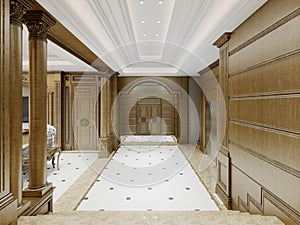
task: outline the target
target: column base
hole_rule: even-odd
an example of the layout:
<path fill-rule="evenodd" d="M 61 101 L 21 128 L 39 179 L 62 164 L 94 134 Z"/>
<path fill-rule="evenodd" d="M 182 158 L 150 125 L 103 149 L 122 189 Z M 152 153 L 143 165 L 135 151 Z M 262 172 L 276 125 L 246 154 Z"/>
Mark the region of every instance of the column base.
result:
<path fill-rule="evenodd" d="M 8 194 L 8 195 L 0 199 L 0 217 L 1 219 L 0 224 L 7 224 L 16 225 L 17 223 L 17 200 L 14 199 L 12 194 Z"/>
<path fill-rule="evenodd" d="M 232 208 L 232 198 L 228 196 L 227 195 L 219 185 L 217 183 L 215 190 L 216 193 L 222 202 L 223 202 L 227 209 L 231 210 Z"/>
<path fill-rule="evenodd" d="M 18 217 L 23 216 L 24 212 L 29 209 L 31 202 L 32 201 L 23 201 L 21 205 L 17 208 L 17 211 Z"/>
<path fill-rule="evenodd" d="M 114 141 L 112 136 L 110 136 L 106 138 L 100 138 L 99 143 L 99 150 L 98 157 L 101 158 L 107 158 L 113 150 L 113 143 Z"/>
<path fill-rule="evenodd" d="M 29 201 L 31 202 L 30 207 L 22 214 L 29 216 L 41 214 L 46 214 L 53 211 L 53 192 L 54 188 L 52 185 L 52 183 L 48 183 L 45 187 L 37 189 L 30 189 L 28 188 L 23 191 L 23 197 L 24 201 Z"/>

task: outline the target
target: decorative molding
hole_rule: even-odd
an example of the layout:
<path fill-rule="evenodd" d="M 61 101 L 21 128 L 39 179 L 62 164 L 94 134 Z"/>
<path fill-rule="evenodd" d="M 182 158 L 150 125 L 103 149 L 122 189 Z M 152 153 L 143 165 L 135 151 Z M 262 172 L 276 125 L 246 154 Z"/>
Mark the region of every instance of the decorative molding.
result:
<path fill-rule="evenodd" d="M 272 159 L 264 155 L 253 150 L 240 145 L 230 140 L 230 145 L 232 145 L 245 152 L 267 163 L 275 167 L 288 173 L 289 174 L 298 178 L 300 178 L 300 171 L 297 170 L 282 163 Z"/>
<path fill-rule="evenodd" d="M 227 196 L 227 195 L 224 191 L 220 186 L 218 182 L 215 189 L 216 194 L 220 197 L 220 198 L 224 204 L 227 208 L 227 209 L 231 210 L 232 208 L 232 202 L 233 204 L 232 198 Z"/>
<path fill-rule="evenodd" d="M 11 0 L 10 3 L 10 23 L 17 26 L 22 27 L 22 20 L 24 15 L 28 9 L 32 8 L 32 7 L 34 4 L 34 2 L 26 0 Z"/>
<path fill-rule="evenodd" d="M 272 192 L 257 182 L 252 178 L 250 177 L 243 171 L 237 167 L 233 165 L 239 171 L 261 187 L 260 193 L 261 192 L 260 202 L 258 201 L 248 193 L 247 194 L 247 199 L 245 203 L 239 195 L 238 197 L 238 201 L 237 206 L 240 211 L 241 207 L 242 206 L 247 212 L 251 212 L 250 206 L 251 202 L 261 213 L 261 214 L 265 215 L 265 200 L 267 200 L 271 203 L 289 218 L 294 222 L 297 224 L 300 224 L 300 212 L 285 202 L 280 198 Z"/>
<path fill-rule="evenodd" d="M 199 75 L 206 73 L 219 66 L 219 59 L 217 59 L 217 60 L 205 68 L 198 72 L 198 74 L 201 74 Z M 214 75 L 216 76 L 215 73 Z"/>
<path fill-rule="evenodd" d="M 229 152 L 228 148 L 224 147 L 226 146 L 221 145 L 219 149 L 219 152 L 227 157 L 229 157 Z"/>
<path fill-rule="evenodd" d="M 267 99 L 282 98 L 286 98 L 299 97 L 300 91 L 300 89 L 289 89 L 291 90 L 287 90 L 268 92 L 260 92 L 244 94 L 237 95 L 233 95 L 229 96 L 229 100 L 240 100 L 259 99 Z"/>
<path fill-rule="evenodd" d="M 224 45 L 224 44 L 230 40 L 231 32 L 227 32 L 225 33 L 218 39 L 213 43 L 213 45 L 218 47 L 219 48 Z"/>
<path fill-rule="evenodd" d="M 296 50 L 280 55 L 271 59 L 266 60 L 262 62 L 245 68 L 229 74 L 229 77 L 236 76 L 243 73 L 260 68 L 276 62 L 278 61 L 285 60 L 292 57 L 296 56 L 300 54 L 300 49 L 296 49 Z"/>
<path fill-rule="evenodd" d="M 29 33 L 29 40 L 34 39 L 40 39 L 46 41 L 46 37 L 48 30 L 49 32 L 50 27 L 54 25 L 56 21 L 48 14 L 41 10 L 28 10 L 24 16 L 25 25 L 27 26 Z"/>
<path fill-rule="evenodd" d="M 298 16 L 300 15 L 300 7 L 281 19 L 267 28 L 261 32 L 257 34 L 239 46 L 235 48 L 229 52 L 229 56 L 230 56 L 236 53 L 246 47 L 258 40 L 264 36 L 270 33 L 281 26 Z"/>
<path fill-rule="evenodd" d="M 300 132 L 296 130 L 290 130 L 286 128 L 279 128 L 277 127 L 259 123 L 246 121 L 235 119 L 230 119 L 229 122 L 230 123 L 245 126 L 256 129 L 274 133 L 287 136 L 290 137 L 296 138 L 300 138 Z"/>

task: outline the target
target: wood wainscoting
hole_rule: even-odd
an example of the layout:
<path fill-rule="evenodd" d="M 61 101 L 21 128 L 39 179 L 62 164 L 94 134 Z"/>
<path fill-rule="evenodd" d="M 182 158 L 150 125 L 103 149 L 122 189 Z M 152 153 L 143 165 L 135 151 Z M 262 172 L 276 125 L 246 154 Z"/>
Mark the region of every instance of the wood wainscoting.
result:
<path fill-rule="evenodd" d="M 232 198 L 232 208 L 244 211 L 267 215 L 276 215 L 287 224 L 300 224 L 300 155 L 299 151 L 300 145 L 300 68 L 300 31 L 295 28 L 300 26 L 300 6 L 299 1 L 290 0 L 280 1 L 269 1 L 232 33 L 227 35 L 227 39 L 223 37 L 215 43 L 220 49 L 220 77 L 222 73 L 224 93 L 228 113 L 227 122 L 227 133 L 222 144 L 225 150 L 219 151 L 224 155 L 223 159 L 231 170 L 218 169 L 218 177 L 222 180 L 227 177 L 229 171 L 229 183 L 228 198 Z M 229 161 L 224 158 L 227 153 Z"/>

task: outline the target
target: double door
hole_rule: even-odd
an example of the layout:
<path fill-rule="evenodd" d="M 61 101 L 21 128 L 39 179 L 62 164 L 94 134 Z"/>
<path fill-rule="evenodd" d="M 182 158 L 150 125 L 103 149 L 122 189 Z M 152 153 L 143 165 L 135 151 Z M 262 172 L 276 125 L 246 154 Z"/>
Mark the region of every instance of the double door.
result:
<path fill-rule="evenodd" d="M 141 100 L 140 100 L 137 105 L 137 134 L 142 135 L 157 135 L 162 133 L 162 121 L 161 117 L 162 113 L 162 108 L 161 99 L 157 98 L 146 98 Z"/>

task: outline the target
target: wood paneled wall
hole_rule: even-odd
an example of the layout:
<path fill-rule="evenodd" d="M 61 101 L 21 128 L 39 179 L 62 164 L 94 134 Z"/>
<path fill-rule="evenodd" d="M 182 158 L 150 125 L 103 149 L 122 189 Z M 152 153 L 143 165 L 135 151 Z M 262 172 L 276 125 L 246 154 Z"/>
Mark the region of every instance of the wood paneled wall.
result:
<path fill-rule="evenodd" d="M 17 201 L 13 197 L 11 193 L 10 180 L 11 173 L 10 172 L 10 163 L 9 122 L 9 86 L 10 56 L 9 51 L 10 53 L 10 30 L 9 28 L 10 24 L 9 20 L 10 12 L 10 1 L 6 0 L 2 0 L 0 4 L 0 72 L 0 224 L 17 224 Z"/>
<path fill-rule="evenodd" d="M 219 62 L 217 61 L 212 64 L 206 68 L 199 72 L 200 76 L 200 86 L 201 90 L 200 95 L 200 144 L 200 150 L 205 153 L 210 152 L 210 149 L 206 149 L 211 145 L 208 145 L 209 138 L 208 136 L 214 128 L 210 126 L 213 124 L 217 125 L 217 121 L 212 122 L 211 119 L 217 120 L 210 115 L 216 115 L 217 112 L 212 112 L 213 107 L 208 104 L 217 104 L 217 92 L 218 88 L 219 70 Z"/>
<path fill-rule="evenodd" d="M 220 45 L 220 65 L 225 64 L 224 68 L 220 68 L 220 73 L 225 73 L 224 82 L 228 82 L 228 87 L 225 86 L 225 101 L 228 101 L 227 107 L 228 115 L 228 134 L 224 139 L 222 144 L 228 152 L 227 158 L 231 160 L 229 174 L 229 180 L 230 190 L 227 197 L 232 198 L 232 207 L 239 210 L 268 215 L 276 215 L 287 224 L 300 224 L 300 105 L 300 33 L 298 28 L 300 24 L 300 1 L 290 0 L 270 0 L 230 35 L 230 39 Z M 222 170 L 219 170 L 219 177 L 223 177 Z"/>

